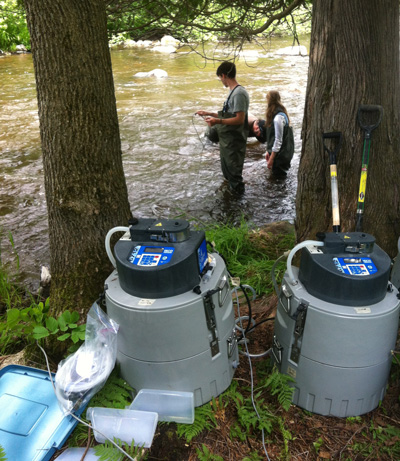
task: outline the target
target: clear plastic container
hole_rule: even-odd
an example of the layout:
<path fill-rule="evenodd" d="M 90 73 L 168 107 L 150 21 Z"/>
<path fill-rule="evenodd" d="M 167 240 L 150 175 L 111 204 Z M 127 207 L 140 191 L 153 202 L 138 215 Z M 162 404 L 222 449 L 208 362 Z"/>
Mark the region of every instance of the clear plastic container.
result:
<path fill-rule="evenodd" d="M 134 445 L 148 448 L 151 446 L 158 420 L 158 416 L 156 412 L 139 411 L 127 409 L 122 410 L 110 408 L 91 407 L 87 409 L 87 417 L 92 423 L 93 428 L 96 441 L 100 443 L 105 443 L 105 435 L 112 440 L 115 436 L 130 445 L 134 439 Z"/>
<path fill-rule="evenodd" d="M 194 421 L 194 396 L 192 392 L 186 392 L 162 390 L 142 389 L 138 393 L 136 397 L 128 409 L 135 410 L 157 412 L 159 421 L 192 424 Z"/>

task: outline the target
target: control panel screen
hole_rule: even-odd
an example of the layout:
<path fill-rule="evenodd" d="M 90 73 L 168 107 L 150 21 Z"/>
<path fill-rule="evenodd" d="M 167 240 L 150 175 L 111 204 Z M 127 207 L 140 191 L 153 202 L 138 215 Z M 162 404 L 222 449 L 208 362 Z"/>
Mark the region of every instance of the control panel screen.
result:
<path fill-rule="evenodd" d="M 201 274 L 203 270 L 207 263 L 208 256 L 207 251 L 207 247 L 206 240 L 203 240 L 202 244 L 199 247 L 197 251 L 198 255 L 199 270 L 200 274 Z"/>
<path fill-rule="evenodd" d="M 337 269 L 341 272 L 345 274 L 356 276 L 366 276 L 374 274 L 378 272 L 377 268 L 371 258 L 365 257 L 346 257 L 344 258 L 333 258 L 333 261 Z"/>
<path fill-rule="evenodd" d="M 138 245 L 132 250 L 128 257 L 128 261 L 132 264 L 137 266 L 150 267 L 159 266 L 167 264 L 171 261 L 172 256 L 175 250 L 173 247 L 158 247 L 152 246 Z"/>

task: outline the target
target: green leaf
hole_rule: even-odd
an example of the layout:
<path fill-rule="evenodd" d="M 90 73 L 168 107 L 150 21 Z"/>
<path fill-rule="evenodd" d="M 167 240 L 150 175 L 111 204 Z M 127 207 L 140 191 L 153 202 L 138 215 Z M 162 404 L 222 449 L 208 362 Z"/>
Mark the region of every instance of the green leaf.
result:
<path fill-rule="evenodd" d="M 71 334 L 71 338 L 74 343 L 76 343 L 80 340 L 84 340 L 85 338 L 85 334 L 83 332 L 75 330 L 73 330 Z"/>
<path fill-rule="evenodd" d="M 11 328 L 17 323 L 20 317 L 20 313 L 19 309 L 11 309 L 7 310 L 7 325 Z"/>
<path fill-rule="evenodd" d="M 61 316 L 62 318 L 63 316 L 63 318 L 67 324 L 70 323 L 71 323 L 71 315 L 70 311 L 66 310 Z"/>
<path fill-rule="evenodd" d="M 45 327 L 41 326 L 38 326 L 33 329 L 33 338 L 36 339 L 40 339 L 46 337 L 48 337 L 50 333 L 49 332 Z"/>
<path fill-rule="evenodd" d="M 53 334 L 57 333 L 58 331 L 58 323 L 56 319 L 52 317 L 48 317 L 45 323 L 48 330 Z"/>
<path fill-rule="evenodd" d="M 71 336 L 70 333 L 67 333 L 58 337 L 57 338 L 58 341 L 64 341 L 70 337 Z"/>
<path fill-rule="evenodd" d="M 70 322 L 73 323 L 77 323 L 79 321 L 79 317 L 80 317 L 78 312 L 77 311 L 73 311 L 71 314 L 71 318 Z"/>
<path fill-rule="evenodd" d="M 61 331 L 67 331 L 68 327 L 64 317 L 62 314 L 58 319 L 58 323 Z"/>

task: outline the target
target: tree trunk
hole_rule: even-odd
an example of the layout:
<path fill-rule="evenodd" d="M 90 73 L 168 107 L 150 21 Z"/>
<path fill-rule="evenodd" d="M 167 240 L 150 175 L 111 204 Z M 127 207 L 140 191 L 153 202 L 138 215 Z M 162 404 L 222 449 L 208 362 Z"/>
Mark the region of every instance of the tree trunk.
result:
<path fill-rule="evenodd" d="M 126 225 L 130 215 L 127 190 L 122 164 L 120 139 L 110 54 L 107 39 L 105 6 L 102 0 L 25 0 L 28 24 L 30 32 L 36 81 L 49 227 L 50 257 L 52 280 L 50 297 L 53 314 L 69 308 L 85 313 L 103 290 L 104 280 L 111 270 L 104 246 L 105 235 L 109 229 L 117 225 Z"/>
<path fill-rule="evenodd" d="M 385 109 L 381 124 L 372 134 L 372 138 L 365 198 L 363 231 L 374 235 L 379 245 L 393 257 L 397 252 L 397 240 L 400 234 L 400 172 L 399 117 L 400 97 L 399 74 L 399 0 L 315 0 L 313 7 L 309 70 L 302 135 L 303 143 L 298 178 L 296 209 L 296 230 L 298 240 L 314 239 L 318 231 L 332 231 L 329 155 L 323 149 L 322 133 L 338 131 L 343 134 L 343 145 L 339 152 L 337 162 L 341 224 L 341 230 L 346 232 L 355 231 L 357 204 L 360 180 L 364 132 L 360 128 L 356 117 L 359 105 L 381 105 Z"/>

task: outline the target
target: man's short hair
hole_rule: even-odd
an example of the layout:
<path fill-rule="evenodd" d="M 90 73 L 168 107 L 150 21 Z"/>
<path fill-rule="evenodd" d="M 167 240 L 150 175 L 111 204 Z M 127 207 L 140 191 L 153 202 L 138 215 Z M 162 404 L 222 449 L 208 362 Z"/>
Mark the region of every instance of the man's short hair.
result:
<path fill-rule="evenodd" d="M 236 74 L 236 67 L 234 63 L 227 61 L 223 61 L 218 68 L 216 73 L 218 77 L 219 76 L 226 75 L 227 77 L 232 79 L 235 78 Z"/>

